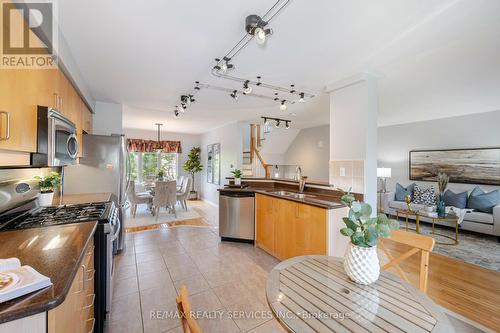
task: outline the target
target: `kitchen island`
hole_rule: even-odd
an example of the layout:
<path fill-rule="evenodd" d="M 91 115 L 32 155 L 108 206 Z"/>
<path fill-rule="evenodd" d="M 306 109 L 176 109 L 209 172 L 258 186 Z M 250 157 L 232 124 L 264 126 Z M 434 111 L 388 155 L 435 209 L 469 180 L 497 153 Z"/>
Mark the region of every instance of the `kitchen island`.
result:
<path fill-rule="evenodd" d="M 86 325 L 87 317 L 81 316 L 76 317 L 76 311 L 68 306 L 69 301 L 79 306 L 74 299 L 77 292 L 89 286 L 88 290 L 80 296 L 85 304 L 89 302 L 84 298 L 93 293 L 93 237 L 98 222 L 83 222 L 56 226 L 6 231 L 0 233 L 0 258 L 7 258 L 16 257 L 21 261 L 21 265 L 28 265 L 51 279 L 52 286 L 0 304 L 0 332 L 14 332 L 18 333 L 29 332 L 63 332 L 63 321 L 69 322 L 73 327 Z M 93 318 L 93 314 L 89 312 L 89 319 Z"/>

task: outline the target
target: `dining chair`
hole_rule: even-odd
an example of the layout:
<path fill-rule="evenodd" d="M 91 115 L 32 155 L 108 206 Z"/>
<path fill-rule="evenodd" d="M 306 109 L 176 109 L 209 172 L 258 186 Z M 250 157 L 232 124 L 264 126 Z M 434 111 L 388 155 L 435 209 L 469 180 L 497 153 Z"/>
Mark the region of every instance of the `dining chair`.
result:
<path fill-rule="evenodd" d="M 388 239 L 397 243 L 408 245 L 412 248 L 403 254 L 396 258 L 390 253 L 384 244 L 384 240 L 380 239 L 379 244 L 380 247 L 389 260 L 390 261 L 381 267 L 382 271 L 394 267 L 400 276 L 409 283 L 409 279 L 399 265 L 403 261 L 417 253 L 421 252 L 419 280 L 419 288 L 422 292 L 427 293 L 428 282 L 428 278 L 429 256 L 432 251 L 436 241 L 431 237 L 405 231 L 401 230 L 394 230 Z"/>
<path fill-rule="evenodd" d="M 200 333 L 202 332 L 198 324 L 193 316 L 193 312 L 192 312 L 190 303 L 188 297 L 188 293 L 186 287 L 182 286 L 179 291 L 179 294 L 176 299 L 177 306 L 181 320 L 181 323 L 184 333 Z"/>
<path fill-rule="evenodd" d="M 185 177 L 182 175 L 177 178 L 177 189 L 179 192 L 182 188 L 183 184 L 185 180 Z"/>
<path fill-rule="evenodd" d="M 175 205 L 177 200 L 176 185 L 176 180 L 172 181 L 155 181 L 155 194 L 153 198 L 153 202 L 154 212 L 156 216 L 156 220 L 158 220 L 160 207 L 164 207 L 171 210 L 177 219 L 176 209 L 175 211 Z"/>
<path fill-rule="evenodd" d="M 128 183 L 127 194 L 127 198 L 131 205 L 131 212 L 133 217 L 135 218 L 138 204 L 147 204 L 149 208 L 152 204 L 153 197 L 150 194 L 146 193 L 142 193 L 140 194 L 135 192 L 135 181 L 131 180 Z"/>
<path fill-rule="evenodd" d="M 181 191 L 177 192 L 177 202 L 180 202 L 182 207 L 187 211 L 187 199 L 189 195 L 189 191 L 191 184 L 191 178 L 186 178 L 182 185 Z"/>

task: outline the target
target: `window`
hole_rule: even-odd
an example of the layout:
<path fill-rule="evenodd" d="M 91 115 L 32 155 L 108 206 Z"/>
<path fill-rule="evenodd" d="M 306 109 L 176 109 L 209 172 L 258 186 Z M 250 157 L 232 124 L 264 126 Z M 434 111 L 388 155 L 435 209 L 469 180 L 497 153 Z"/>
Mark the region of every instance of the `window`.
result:
<path fill-rule="evenodd" d="M 154 181 L 157 177 L 159 171 L 162 170 L 164 174 L 164 179 L 177 179 L 178 171 L 178 153 L 158 153 L 154 152 L 142 153 L 130 152 L 128 155 L 131 179 L 139 183 L 146 181 Z"/>

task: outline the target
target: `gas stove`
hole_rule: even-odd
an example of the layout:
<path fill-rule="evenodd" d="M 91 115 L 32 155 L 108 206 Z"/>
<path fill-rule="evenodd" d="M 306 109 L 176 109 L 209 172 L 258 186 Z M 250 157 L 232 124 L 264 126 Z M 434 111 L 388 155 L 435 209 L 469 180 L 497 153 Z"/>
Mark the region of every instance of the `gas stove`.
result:
<path fill-rule="evenodd" d="M 77 204 L 57 206 L 47 207 L 39 207 L 26 211 L 22 211 L 1 217 L 0 226 L 0 230 L 14 230 L 49 226 L 89 221 L 110 220 L 115 211 L 114 202 L 106 202 L 104 203 L 95 203 Z"/>

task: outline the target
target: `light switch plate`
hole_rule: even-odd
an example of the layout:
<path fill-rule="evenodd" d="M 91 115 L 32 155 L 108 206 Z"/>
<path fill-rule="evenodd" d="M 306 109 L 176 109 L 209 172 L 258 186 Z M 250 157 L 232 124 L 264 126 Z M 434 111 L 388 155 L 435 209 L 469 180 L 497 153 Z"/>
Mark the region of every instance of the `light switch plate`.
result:
<path fill-rule="evenodd" d="M 344 167 L 340 167 L 340 176 L 345 177 L 346 174 L 345 169 Z"/>

